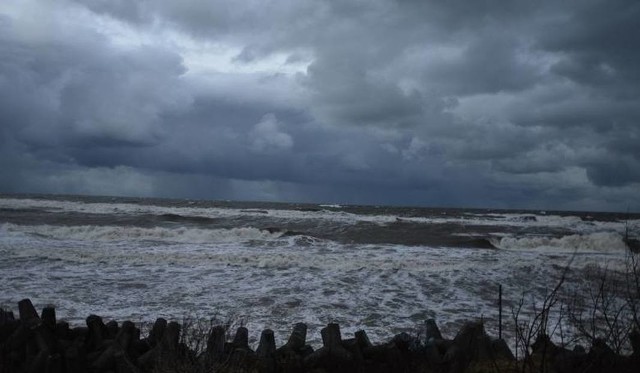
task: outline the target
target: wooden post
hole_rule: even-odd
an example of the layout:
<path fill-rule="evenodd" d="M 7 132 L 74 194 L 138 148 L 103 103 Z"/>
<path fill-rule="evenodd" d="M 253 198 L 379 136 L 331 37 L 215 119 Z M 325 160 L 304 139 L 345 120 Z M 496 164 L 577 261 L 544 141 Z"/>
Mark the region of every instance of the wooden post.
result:
<path fill-rule="evenodd" d="M 502 286 L 503 285 L 499 284 L 499 297 L 498 301 L 499 313 L 499 339 L 502 339 Z"/>

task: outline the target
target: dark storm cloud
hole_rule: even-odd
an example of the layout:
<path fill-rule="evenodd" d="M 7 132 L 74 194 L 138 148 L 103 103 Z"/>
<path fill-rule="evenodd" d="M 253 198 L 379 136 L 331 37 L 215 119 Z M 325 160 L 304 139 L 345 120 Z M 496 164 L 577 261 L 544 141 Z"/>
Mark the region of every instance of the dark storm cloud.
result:
<path fill-rule="evenodd" d="M 0 102 L 1 108 L 13 112 L 2 119 L 14 129 L 13 135 L 19 140 L 35 148 L 63 146 L 78 147 L 111 146 L 144 146 L 158 142 L 164 136 L 163 128 L 156 126 L 163 112 L 170 111 L 188 103 L 189 96 L 181 91 L 179 82 L 174 78 L 183 72 L 179 57 L 166 51 L 143 48 L 124 53 L 107 48 L 96 48 L 92 45 L 96 40 L 71 44 L 65 41 L 54 41 L 47 45 L 28 46 L 7 42 L 2 50 L 2 91 L 11 98 Z"/>
<path fill-rule="evenodd" d="M 640 15 L 640 5 L 634 0 L 612 2 L 579 2 L 564 24 L 556 24 L 541 35 L 539 42 L 542 48 L 563 53 L 566 57 L 552 67 L 552 71 L 565 76 L 579 83 L 595 86 L 604 86 L 611 92 L 617 92 L 619 88 L 625 90 L 631 85 L 635 85 L 635 94 L 636 98 L 638 89 L 637 83 L 640 78 L 638 67 L 640 60 L 640 41 L 637 36 L 640 32 L 640 24 L 636 21 Z"/>
<path fill-rule="evenodd" d="M 81 3 L 94 12 L 98 14 L 106 14 L 133 22 L 141 22 L 146 19 L 150 21 L 149 14 L 145 13 L 143 8 L 140 3 L 140 2 L 128 0 L 81 0 L 76 2 Z"/>
<path fill-rule="evenodd" d="M 5 172 L 0 178 L 0 189 L 222 198 L 338 201 L 342 202 L 519 207 L 553 207 L 612 209 L 640 206 L 640 146 L 640 8 L 635 1 L 581 1 L 572 3 L 516 1 L 304 1 L 224 2 L 198 0 L 174 1 L 69 0 L 58 2 L 12 0 L 0 5 L 0 137 Z"/>
<path fill-rule="evenodd" d="M 640 4 L 634 1 L 618 1 L 613 3 L 605 2 L 586 2 L 578 4 L 562 26 L 558 24 L 542 32 L 538 42 L 541 48 L 558 53 L 560 60 L 551 66 L 551 73 L 571 80 L 580 91 L 579 100 L 568 98 L 552 107 L 549 114 L 542 115 L 537 122 L 558 127 L 576 126 L 584 129 L 582 138 L 573 140 L 583 147 L 589 146 L 598 148 L 601 154 L 596 157 L 586 157 L 576 162 L 585 166 L 590 180 L 598 185 L 611 186 L 629 185 L 640 181 L 640 148 L 637 141 L 640 137 L 640 52 L 640 24 L 636 21 L 640 15 Z"/>

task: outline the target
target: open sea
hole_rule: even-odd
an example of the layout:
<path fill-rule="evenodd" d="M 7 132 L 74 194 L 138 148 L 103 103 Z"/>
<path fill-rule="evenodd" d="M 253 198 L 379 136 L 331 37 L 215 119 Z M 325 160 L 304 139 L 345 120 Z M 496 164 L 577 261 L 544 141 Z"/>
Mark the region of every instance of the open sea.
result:
<path fill-rule="evenodd" d="M 0 306 L 17 311 L 17 301 L 30 297 L 38 309 L 53 304 L 59 317 L 80 326 L 89 314 L 97 314 L 108 320 L 150 322 L 160 317 L 179 321 L 186 318 L 235 322 L 249 327 L 251 340 L 256 342 L 262 329 L 273 328 L 278 340 L 286 340 L 294 323 L 305 322 L 309 327 L 308 340 L 315 346 L 320 346 L 320 328 L 331 322 L 339 322 L 345 338 L 364 328 L 374 343 L 383 342 L 399 332 L 417 333 L 427 318 L 434 318 L 447 338 L 452 338 L 464 321 L 484 318 L 488 332 L 497 336 L 498 286 L 503 285 L 505 336 L 510 339 L 511 310 L 520 299 L 536 304 L 556 284 L 564 268 L 569 265 L 566 287 L 579 286 L 596 265 L 613 270 L 622 269 L 628 254 L 623 238 L 626 232 L 640 232 L 639 214 L 388 207 L 73 196 L 33 195 L 0 195 Z"/>

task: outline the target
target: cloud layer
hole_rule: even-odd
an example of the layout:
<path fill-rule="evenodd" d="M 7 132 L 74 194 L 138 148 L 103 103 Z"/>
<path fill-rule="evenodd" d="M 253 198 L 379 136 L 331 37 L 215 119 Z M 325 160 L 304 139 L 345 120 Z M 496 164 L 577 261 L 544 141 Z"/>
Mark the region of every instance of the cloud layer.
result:
<path fill-rule="evenodd" d="M 464 1 L 357 0 L 244 1 L 199 1 L 5 0 L 0 5 L 0 185 L 0 191 L 111 194 L 150 196 L 446 206 L 640 211 L 640 22 L 640 5 L 635 1 L 580 1 L 565 5 L 554 1 Z"/>

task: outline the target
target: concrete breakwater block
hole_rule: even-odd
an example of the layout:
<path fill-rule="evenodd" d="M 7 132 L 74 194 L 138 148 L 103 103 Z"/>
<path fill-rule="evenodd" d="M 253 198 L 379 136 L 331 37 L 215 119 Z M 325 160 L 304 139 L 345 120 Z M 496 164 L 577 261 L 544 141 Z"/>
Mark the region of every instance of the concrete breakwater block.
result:
<path fill-rule="evenodd" d="M 266 329 L 261 332 L 259 342 L 255 352 L 250 345 L 249 330 L 242 325 L 228 341 L 229 329 L 219 325 L 207 326 L 200 339 L 192 340 L 193 326 L 157 318 L 146 337 L 141 336 L 141 330 L 131 321 L 118 322 L 114 320 L 106 322 L 98 315 L 88 315 L 85 326 L 71 328 L 67 322 L 58 319 L 54 306 L 45 306 L 39 316 L 30 300 L 26 299 L 18 303 L 18 320 L 10 310 L 0 310 L 0 373 L 27 372 L 72 373 L 218 372 L 259 372 L 263 373 L 328 372 L 462 372 L 485 366 L 495 366 L 496 361 L 517 363 L 504 340 L 492 338 L 486 333 L 482 322 L 469 322 L 464 325 L 453 339 L 446 339 L 439 330 L 434 320 L 427 320 L 425 338 L 401 333 L 380 344 L 372 343 L 364 330 L 357 331 L 352 338 L 344 338 L 338 323 L 330 323 L 321 330 L 322 346 L 316 350 L 307 344 L 307 324 L 301 323 L 295 324 L 286 343 L 278 348 L 273 330 Z M 541 336 L 534 346 L 533 358 L 542 351 L 547 353 L 546 362 L 557 371 L 572 372 L 574 367 L 615 367 L 617 372 L 640 371 L 640 354 L 636 349 L 630 357 L 617 354 L 601 340 L 595 340 L 589 351 L 570 351 L 554 345 L 549 338 Z M 633 348 L 637 347 L 640 333 L 634 330 L 631 335 Z M 494 365 L 482 365 L 485 361 Z"/>

